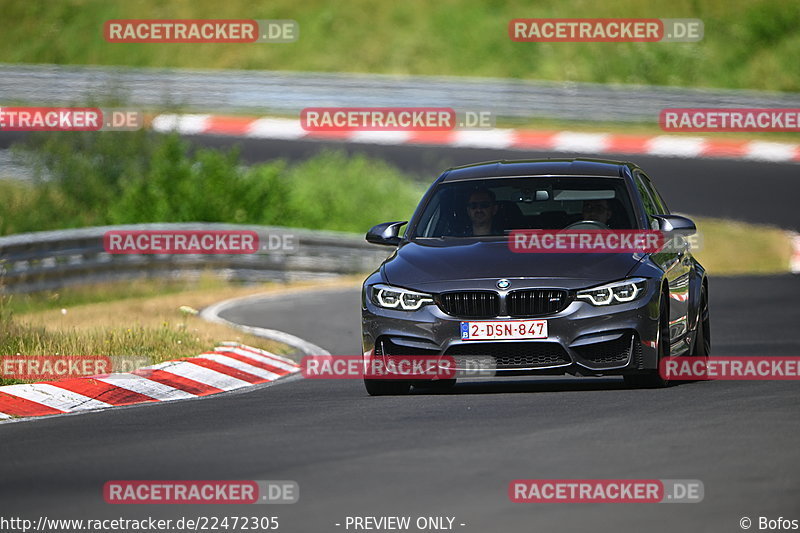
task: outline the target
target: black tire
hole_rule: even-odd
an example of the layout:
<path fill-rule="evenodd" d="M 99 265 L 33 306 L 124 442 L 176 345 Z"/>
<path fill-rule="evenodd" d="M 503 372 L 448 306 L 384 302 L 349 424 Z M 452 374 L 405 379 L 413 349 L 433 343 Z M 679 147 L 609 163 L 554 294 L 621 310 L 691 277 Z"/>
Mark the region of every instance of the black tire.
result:
<path fill-rule="evenodd" d="M 416 389 L 432 391 L 444 391 L 448 390 L 452 388 L 456 385 L 456 379 L 438 379 L 440 380 L 422 381 L 414 382 L 414 388 Z"/>
<path fill-rule="evenodd" d="M 410 389 L 410 382 L 402 380 L 384 380 L 364 379 L 364 385 L 369 395 L 374 396 L 401 395 L 409 394 Z"/>
<path fill-rule="evenodd" d="M 625 384 L 634 388 L 663 388 L 670 385 L 670 381 L 663 378 L 659 372 L 660 361 L 664 358 L 669 356 L 670 350 L 669 319 L 667 304 L 668 298 L 667 294 L 662 294 L 662 298 L 659 306 L 659 323 L 657 339 L 658 353 L 656 370 L 651 370 L 641 373 L 624 375 Z"/>

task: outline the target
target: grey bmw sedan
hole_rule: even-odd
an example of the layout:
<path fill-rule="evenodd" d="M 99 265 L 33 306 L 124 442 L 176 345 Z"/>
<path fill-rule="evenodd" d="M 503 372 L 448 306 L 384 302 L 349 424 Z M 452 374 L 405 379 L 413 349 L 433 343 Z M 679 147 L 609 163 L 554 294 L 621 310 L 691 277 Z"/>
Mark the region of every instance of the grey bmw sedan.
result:
<path fill-rule="evenodd" d="M 567 374 L 588 376 L 621 375 L 630 386 L 667 386 L 658 365 L 666 356 L 708 356 L 711 345 L 706 271 L 691 254 L 691 237 L 697 232 L 692 220 L 672 214 L 648 176 L 636 164 L 583 158 L 486 162 L 446 170 L 426 192 L 410 221 L 385 222 L 367 232 L 367 242 L 397 248 L 362 285 L 362 340 L 365 357 L 387 360 L 394 356 L 439 358 L 454 361 L 460 376 L 505 376 Z M 403 394 L 414 388 L 446 388 L 455 384 L 456 379 L 376 379 L 371 376 L 363 380 L 370 395 Z M 601 237 L 606 245 L 636 234 L 666 234 L 658 247 L 607 246 L 589 250 L 562 238 L 576 233 Z M 534 238 L 538 245 L 549 243 L 574 244 L 565 248 L 541 246 L 532 252 L 522 246 Z"/>

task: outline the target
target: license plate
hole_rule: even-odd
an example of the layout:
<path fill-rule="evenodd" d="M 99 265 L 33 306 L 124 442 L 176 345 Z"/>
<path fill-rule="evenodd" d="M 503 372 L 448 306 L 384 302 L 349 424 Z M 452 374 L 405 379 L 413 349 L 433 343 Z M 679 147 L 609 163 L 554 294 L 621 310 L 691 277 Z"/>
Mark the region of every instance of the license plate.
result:
<path fill-rule="evenodd" d="M 515 339 L 544 339 L 548 337 L 547 320 L 519 320 L 517 321 L 477 321 L 461 322 L 461 336 L 462 340 L 492 340 Z"/>

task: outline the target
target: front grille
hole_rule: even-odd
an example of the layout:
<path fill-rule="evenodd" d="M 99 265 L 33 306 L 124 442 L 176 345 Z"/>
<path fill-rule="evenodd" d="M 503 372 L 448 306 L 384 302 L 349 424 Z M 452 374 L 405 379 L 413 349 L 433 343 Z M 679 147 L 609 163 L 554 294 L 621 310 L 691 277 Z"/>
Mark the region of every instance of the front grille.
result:
<path fill-rule="evenodd" d="M 507 343 L 498 343 L 461 344 L 448 349 L 445 355 L 452 356 L 468 356 L 483 357 L 488 356 L 494 358 L 497 369 L 511 369 L 545 367 L 570 364 L 571 360 L 561 345 L 557 343 L 539 342 L 517 342 Z"/>
<path fill-rule="evenodd" d="M 631 345 L 631 334 L 623 336 L 616 340 L 597 343 L 573 348 L 582 358 L 597 364 L 621 364 L 627 362 L 630 353 Z"/>
<path fill-rule="evenodd" d="M 514 317 L 530 317 L 556 313 L 566 308 L 569 303 L 569 299 L 567 291 L 563 290 L 547 289 L 530 289 L 526 290 L 516 290 L 509 293 L 506 299 L 508 315 Z"/>
<path fill-rule="evenodd" d="M 452 316 L 468 318 L 489 318 L 497 316 L 499 312 L 499 298 L 498 294 L 492 291 L 461 291 L 455 292 L 442 293 L 437 299 L 437 303 L 440 309 L 445 313 Z"/>

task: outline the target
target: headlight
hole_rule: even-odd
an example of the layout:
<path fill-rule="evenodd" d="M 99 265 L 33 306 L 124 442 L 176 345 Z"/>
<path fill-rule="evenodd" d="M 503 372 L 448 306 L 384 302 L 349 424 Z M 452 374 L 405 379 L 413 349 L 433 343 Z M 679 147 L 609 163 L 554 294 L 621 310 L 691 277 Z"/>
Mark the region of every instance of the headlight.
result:
<path fill-rule="evenodd" d="M 370 288 L 372 302 L 380 307 L 393 309 L 397 308 L 409 311 L 417 310 L 424 305 L 433 303 L 433 299 L 431 295 L 391 286 L 383 284 L 377 284 Z"/>
<path fill-rule="evenodd" d="M 633 278 L 604 285 L 588 289 L 578 291 L 577 298 L 587 300 L 593 305 L 600 306 L 629 302 L 638 298 L 644 293 L 646 286 L 646 280 L 643 278 Z"/>

